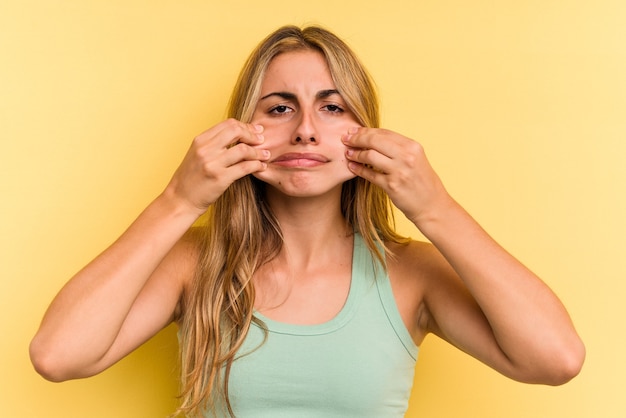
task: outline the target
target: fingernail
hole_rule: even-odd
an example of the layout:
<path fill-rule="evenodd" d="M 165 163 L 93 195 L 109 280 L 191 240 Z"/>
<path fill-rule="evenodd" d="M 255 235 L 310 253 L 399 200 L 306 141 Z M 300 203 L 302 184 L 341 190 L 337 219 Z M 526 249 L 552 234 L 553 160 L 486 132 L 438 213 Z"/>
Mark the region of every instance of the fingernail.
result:
<path fill-rule="evenodd" d="M 269 159 L 269 158 L 271 155 L 270 151 L 268 150 L 263 150 L 262 153 L 264 157 L 264 158 Z"/>
<path fill-rule="evenodd" d="M 262 132 L 264 128 L 262 127 L 264 126 L 256 124 L 254 125 L 253 126 L 255 130 L 255 132 L 259 132 L 258 133 Z"/>
<path fill-rule="evenodd" d="M 260 134 L 257 134 L 257 138 L 262 142 L 264 142 L 264 135 Z"/>
<path fill-rule="evenodd" d="M 346 152 L 347 156 L 351 157 L 354 153 L 354 150 L 350 148 L 348 148 Z"/>

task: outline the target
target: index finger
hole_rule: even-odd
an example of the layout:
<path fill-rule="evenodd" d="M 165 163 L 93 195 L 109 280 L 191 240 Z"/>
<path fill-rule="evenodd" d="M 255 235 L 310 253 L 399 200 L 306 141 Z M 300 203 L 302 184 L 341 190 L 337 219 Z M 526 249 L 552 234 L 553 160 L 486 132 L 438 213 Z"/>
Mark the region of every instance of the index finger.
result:
<path fill-rule="evenodd" d="M 230 147 L 240 142 L 252 145 L 258 145 L 264 142 L 264 138 L 262 134 L 263 130 L 263 126 L 244 123 L 234 119 L 227 119 L 199 135 L 196 139 L 202 144 L 213 142 L 220 147 Z"/>
<path fill-rule="evenodd" d="M 372 149 L 390 158 L 396 155 L 397 145 L 393 140 L 393 136 L 390 131 L 384 129 L 374 128 L 351 128 L 347 134 L 342 136 L 342 142 L 348 147 L 358 149 Z"/>

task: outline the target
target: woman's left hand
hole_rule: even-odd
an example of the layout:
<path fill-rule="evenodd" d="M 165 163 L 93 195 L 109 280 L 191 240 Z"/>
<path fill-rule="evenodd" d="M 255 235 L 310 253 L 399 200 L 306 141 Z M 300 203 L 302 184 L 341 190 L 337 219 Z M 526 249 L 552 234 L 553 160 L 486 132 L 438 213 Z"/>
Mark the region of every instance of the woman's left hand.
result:
<path fill-rule="evenodd" d="M 438 176 L 433 169 L 427 159 L 422 146 L 417 142 L 399 134 L 385 129 L 365 128 L 353 128 L 341 139 L 347 147 L 346 155 L 348 162 L 349 169 L 357 175 L 377 185 L 386 191 L 394 204 L 399 209 L 418 227 L 442 206 L 452 201 Z"/>
<path fill-rule="evenodd" d="M 585 348 L 572 324 L 568 314 L 556 295 L 541 280 L 494 241 L 466 211 L 451 198 L 427 160 L 421 145 L 410 139 L 385 129 L 355 128 L 342 137 L 350 170 L 357 175 L 383 188 L 397 207 L 414 223 L 436 248 L 428 264 L 428 272 L 421 277 L 425 281 L 423 297 L 426 332 L 433 332 L 468 353 L 509 377 L 525 382 L 559 384 L 566 382 L 579 372 L 585 357 Z M 416 272 L 423 271 L 423 257 L 411 255 L 401 259 L 407 269 L 406 277 L 420 277 Z M 524 314 L 524 321 L 519 320 L 520 311 Z"/>

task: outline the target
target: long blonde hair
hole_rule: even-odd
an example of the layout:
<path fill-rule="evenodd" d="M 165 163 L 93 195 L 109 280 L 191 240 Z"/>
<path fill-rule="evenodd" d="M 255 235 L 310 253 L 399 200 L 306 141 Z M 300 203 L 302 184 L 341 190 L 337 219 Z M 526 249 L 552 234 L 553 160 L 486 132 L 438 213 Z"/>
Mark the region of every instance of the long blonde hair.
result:
<path fill-rule="evenodd" d="M 250 175 L 234 182 L 209 209 L 199 242 L 199 259 L 195 277 L 189 290 L 183 297 L 183 310 L 180 326 L 182 402 L 178 412 L 193 416 L 200 416 L 204 413 L 235 415 L 228 397 L 228 382 L 230 369 L 252 323 L 263 324 L 253 316 L 255 290 L 251 279 L 257 269 L 278 254 L 283 243 L 280 227 L 271 210 L 264 200 L 264 183 Z M 305 27 L 285 26 L 272 33 L 256 47 L 244 65 L 232 94 L 228 116 L 246 122 L 250 121 L 260 95 L 260 90 L 266 69 L 273 58 L 282 53 L 299 50 L 312 50 L 321 52 L 326 58 L 335 86 L 360 123 L 367 127 L 379 127 L 378 100 L 374 84 L 365 69 L 348 46 L 328 30 L 314 26 Z M 358 177 L 344 183 L 342 190 L 341 208 L 347 224 L 351 229 L 360 233 L 373 256 L 385 266 L 384 242 L 405 242 L 404 238 L 395 233 L 393 227 L 393 214 L 388 196 L 382 189 Z M 217 411 L 218 405 L 222 405 L 223 410 Z"/>

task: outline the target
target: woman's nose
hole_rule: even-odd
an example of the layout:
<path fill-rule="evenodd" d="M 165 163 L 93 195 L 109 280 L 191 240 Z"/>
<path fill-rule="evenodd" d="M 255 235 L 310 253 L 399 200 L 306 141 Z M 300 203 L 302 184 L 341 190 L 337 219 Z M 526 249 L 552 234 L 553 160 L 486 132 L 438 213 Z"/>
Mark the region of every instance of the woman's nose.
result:
<path fill-rule="evenodd" d="M 298 143 L 308 143 L 312 144 L 317 142 L 316 141 L 315 137 L 312 136 L 308 138 L 305 137 L 303 138 L 299 136 L 298 135 L 295 139 L 295 142 Z"/>
<path fill-rule="evenodd" d="M 301 116 L 297 126 L 293 134 L 292 143 L 303 144 L 316 144 L 320 141 L 318 135 L 312 115 L 306 112 L 302 112 Z"/>

